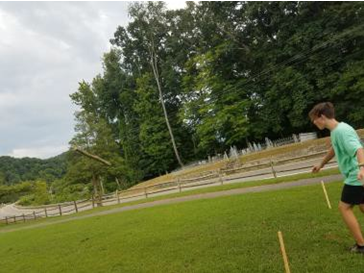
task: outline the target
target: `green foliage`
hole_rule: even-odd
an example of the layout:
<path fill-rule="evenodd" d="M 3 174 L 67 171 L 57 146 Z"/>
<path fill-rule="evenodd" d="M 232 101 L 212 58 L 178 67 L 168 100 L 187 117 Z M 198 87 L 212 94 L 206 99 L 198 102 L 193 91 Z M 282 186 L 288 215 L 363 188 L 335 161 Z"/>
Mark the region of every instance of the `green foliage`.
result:
<path fill-rule="evenodd" d="M 151 74 L 145 74 L 143 77 L 138 79 L 137 84 L 137 90 L 138 100 L 135 104 L 135 109 L 141 121 L 139 137 L 142 149 L 145 155 L 143 159 L 143 164 L 149 168 L 145 171 L 148 173 L 154 173 L 163 174 L 163 170 L 168 170 L 170 165 L 174 164 L 174 158 L 173 151 L 163 115 L 162 109 L 158 101 L 158 94 Z"/>
<path fill-rule="evenodd" d="M 93 189 L 91 184 L 86 182 L 84 183 L 67 183 L 66 180 L 58 180 L 51 184 L 53 185 L 52 186 L 53 197 L 51 200 L 52 203 L 57 203 L 70 201 L 77 200 L 88 199 L 91 195 Z"/>
<path fill-rule="evenodd" d="M 55 189 L 56 200 L 73 199 L 80 197 L 89 197 L 94 189 L 95 185 L 90 185 L 94 179 L 103 179 L 106 190 L 115 190 L 117 187 L 117 179 L 124 181 L 128 181 L 126 166 L 120 147 L 120 142 L 117 138 L 117 132 L 118 127 L 113 121 L 116 117 L 113 108 L 109 111 L 103 107 L 109 97 L 104 91 L 106 85 L 113 86 L 113 84 L 98 76 L 93 81 L 91 85 L 85 82 L 80 83 L 78 91 L 71 95 L 73 102 L 81 107 L 81 111 L 76 113 L 76 119 L 78 122 L 76 126 L 77 133 L 70 142 L 70 144 L 110 162 L 112 166 L 106 166 L 101 163 L 83 155 L 71 153 L 68 159 L 68 170 L 63 180 L 57 181 Z M 114 51 L 114 55 L 106 56 L 105 59 L 109 58 L 118 57 Z M 108 63 L 106 66 L 112 69 L 115 67 Z"/>
<path fill-rule="evenodd" d="M 363 93 L 364 87 L 364 69 L 363 71 L 364 60 L 362 61 L 356 61 L 348 63 L 340 77 L 336 86 L 333 90 L 332 95 L 332 100 L 337 100 L 341 99 L 343 101 L 337 106 L 336 113 L 341 117 L 348 117 L 356 127 L 361 127 L 364 122 L 364 110 L 362 106 L 364 103 Z"/>
<path fill-rule="evenodd" d="M 11 203 L 15 202 L 21 197 L 30 194 L 32 191 L 33 187 L 31 182 L 22 182 L 12 186 L 0 185 L 0 203 Z"/>
<path fill-rule="evenodd" d="M 27 181 L 33 181 L 38 179 L 46 181 L 49 183 L 64 176 L 66 169 L 66 159 L 67 153 L 64 153 L 55 157 L 43 160 L 35 158 L 23 158 L 19 159 L 6 156 L 0 156 L 0 185 L 11 185 L 22 182 Z"/>
<path fill-rule="evenodd" d="M 37 181 L 32 184 L 32 188 L 31 189 L 30 194 L 21 197 L 19 201 L 19 204 L 24 206 L 29 205 L 42 205 L 49 204 L 51 200 L 50 195 L 47 188 L 47 183 L 44 181 Z"/>

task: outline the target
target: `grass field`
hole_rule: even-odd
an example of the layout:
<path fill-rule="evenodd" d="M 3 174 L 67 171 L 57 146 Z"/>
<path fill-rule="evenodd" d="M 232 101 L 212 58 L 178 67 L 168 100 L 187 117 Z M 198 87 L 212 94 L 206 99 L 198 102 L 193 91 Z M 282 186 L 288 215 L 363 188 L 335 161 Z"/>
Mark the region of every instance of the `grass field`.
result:
<path fill-rule="evenodd" d="M 275 272 L 284 272 L 277 235 L 278 229 L 283 232 L 292 272 L 332 273 L 361 272 L 364 267 L 364 257 L 346 252 L 346 248 L 353 243 L 334 204 L 332 211 L 327 208 L 320 184 L 272 192 L 248 194 L 207 200 L 200 200 L 84 219 L 45 227 L 0 234 L 0 272 L 126 272 Z M 332 203 L 337 204 L 340 193 L 341 183 L 329 183 L 327 189 Z M 362 225 L 364 217 L 357 212 Z"/>

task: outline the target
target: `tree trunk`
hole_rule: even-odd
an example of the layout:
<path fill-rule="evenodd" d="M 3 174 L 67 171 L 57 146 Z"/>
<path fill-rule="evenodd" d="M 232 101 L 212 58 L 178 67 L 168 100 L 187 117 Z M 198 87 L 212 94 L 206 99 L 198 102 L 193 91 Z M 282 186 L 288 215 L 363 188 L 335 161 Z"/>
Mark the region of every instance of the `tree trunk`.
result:
<path fill-rule="evenodd" d="M 98 178 L 95 174 L 93 174 L 92 179 L 92 181 L 94 189 L 94 193 L 97 204 L 98 207 L 102 206 L 102 195 L 100 191 L 100 182 Z"/>
<path fill-rule="evenodd" d="M 115 178 L 118 188 L 119 191 L 121 188 L 120 183 L 117 177 L 115 177 Z"/>
<path fill-rule="evenodd" d="M 151 48 L 151 64 L 153 71 L 154 76 L 157 83 L 158 90 L 159 92 L 159 96 L 162 106 L 165 118 L 166 123 L 168 128 L 172 143 L 175 155 L 180 166 L 182 167 L 184 166 L 180 158 L 176 144 L 174 138 L 173 132 L 169 122 L 168 117 L 163 98 L 163 95 L 161 87 L 159 80 L 159 75 L 157 66 L 156 55 L 153 48 L 152 50 Z"/>

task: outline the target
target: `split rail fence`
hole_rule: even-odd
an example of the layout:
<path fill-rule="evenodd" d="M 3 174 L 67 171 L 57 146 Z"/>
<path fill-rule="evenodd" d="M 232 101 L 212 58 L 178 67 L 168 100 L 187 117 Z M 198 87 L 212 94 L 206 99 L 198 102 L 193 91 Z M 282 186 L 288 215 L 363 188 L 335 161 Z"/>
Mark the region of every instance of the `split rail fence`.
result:
<path fill-rule="evenodd" d="M 163 183 L 150 186 L 131 189 L 116 192 L 103 195 L 101 199 L 101 204 L 97 204 L 98 200 L 92 198 L 83 200 L 43 206 L 25 207 L 17 207 L 23 211 L 27 210 L 30 212 L 7 217 L 0 219 L 0 223 L 4 223 L 8 224 L 51 217 L 67 215 L 91 209 L 100 206 L 104 206 L 123 203 L 130 201 L 138 200 L 155 196 L 159 194 L 179 192 L 193 188 L 211 185 L 222 185 L 230 181 L 234 180 L 251 179 L 251 181 L 260 176 L 269 175 L 265 179 L 278 177 L 279 173 L 286 173 L 291 171 L 308 170 L 312 167 L 312 163 L 305 166 L 290 168 L 288 162 L 293 162 L 298 163 L 303 160 L 311 159 L 324 155 L 326 151 L 318 153 L 274 161 L 270 160 L 264 163 L 248 166 L 243 166 L 235 168 L 214 170 L 201 173 L 197 176 L 182 177 L 178 177 L 173 180 Z M 337 162 L 331 162 L 331 167 L 335 167 Z"/>

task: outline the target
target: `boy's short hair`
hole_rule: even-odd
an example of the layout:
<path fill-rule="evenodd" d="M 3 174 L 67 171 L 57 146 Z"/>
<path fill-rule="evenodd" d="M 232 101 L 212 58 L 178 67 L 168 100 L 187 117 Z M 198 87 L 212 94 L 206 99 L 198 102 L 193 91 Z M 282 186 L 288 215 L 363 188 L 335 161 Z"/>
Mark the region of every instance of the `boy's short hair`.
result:
<path fill-rule="evenodd" d="M 334 119 L 335 117 L 335 112 L 334 105 L 330 102 L 325 102 L 317 104 L 316 104 L 309 113 L 309 116 L 312 122 L 315 118 L 318 118 L 322 116 L 320 115 L 323 115 L 329 119 Z"/>

